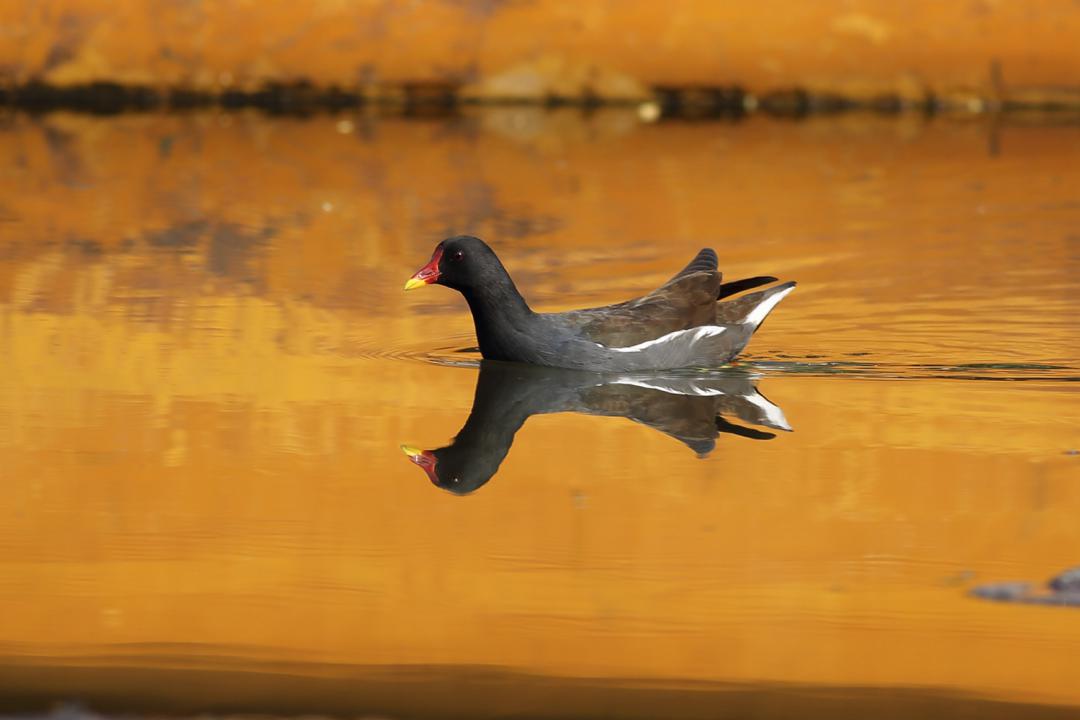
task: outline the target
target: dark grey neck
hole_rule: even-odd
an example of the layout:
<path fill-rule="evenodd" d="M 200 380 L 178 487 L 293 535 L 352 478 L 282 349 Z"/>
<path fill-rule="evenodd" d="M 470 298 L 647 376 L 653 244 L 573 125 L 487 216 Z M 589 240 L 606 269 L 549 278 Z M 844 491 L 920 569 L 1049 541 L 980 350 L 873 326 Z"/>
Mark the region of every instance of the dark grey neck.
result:
<path fill-rule="evenodd" d="M 536 317 L 508 275 L 503 273 L 501 277 L 490 282 L 478 289 L 468 289 L 463 292 L 472 313 L 478 342 L 483 358 L 529 362 L 534 339 L 533 326 Z"/>

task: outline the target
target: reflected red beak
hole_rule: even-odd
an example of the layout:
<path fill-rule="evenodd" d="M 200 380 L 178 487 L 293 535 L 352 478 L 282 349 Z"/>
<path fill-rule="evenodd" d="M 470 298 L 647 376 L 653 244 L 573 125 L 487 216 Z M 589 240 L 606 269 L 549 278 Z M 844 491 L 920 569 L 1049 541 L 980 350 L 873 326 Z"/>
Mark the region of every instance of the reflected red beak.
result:
<path fill-rule="evenodd" d="M 410 461 L 423 469 L 427 475 L 432 484 L 438 485 L 438 476 L 436 468 L 437 464 L 437 459 L 431 451 L 425 450 L 420 450 L 407 445 L 401 445 L 402 451 L 409 457 Z"/>
<path fill-rule="evenodd" d="M 416 272 L 405 284 L 404 289 L 409 290 L 428 284 L 436 282 L 440 278 L 439 265 L 443 253 L 442 246 L 436 248 L 429 262 Z"/>

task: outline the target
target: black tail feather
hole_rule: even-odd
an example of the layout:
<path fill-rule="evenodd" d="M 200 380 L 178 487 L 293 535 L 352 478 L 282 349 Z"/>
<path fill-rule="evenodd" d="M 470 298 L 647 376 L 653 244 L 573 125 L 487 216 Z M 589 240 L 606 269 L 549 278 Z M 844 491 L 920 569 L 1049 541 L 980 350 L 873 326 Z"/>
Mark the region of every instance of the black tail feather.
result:
<path fill-rule="evenodd" d="M 746 290 L 777 281 L 777 277 L 767 276 L 757 276 L 721 284 L 717 298 L 718 300 Z"/>
<path fill-rule="evenodd" d="M 710 248 L 703 248 L 698 253 L 689 263 L 689 264 L 673 276 L 672 280 L 697 272 L 712 272 L 717 270 L 718 266 L 718 259 L 714 250 Z"/>

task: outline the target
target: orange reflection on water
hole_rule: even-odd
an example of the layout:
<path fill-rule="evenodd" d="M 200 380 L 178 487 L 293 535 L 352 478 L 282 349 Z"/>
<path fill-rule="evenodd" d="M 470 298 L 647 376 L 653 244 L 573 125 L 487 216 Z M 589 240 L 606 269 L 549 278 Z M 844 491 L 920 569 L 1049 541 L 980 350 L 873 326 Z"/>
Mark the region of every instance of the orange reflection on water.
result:
<path fill-rule="evenodd" d="M 494 114 L 443 124 L 374 122 L 360 134 L 342 134 L 332 119 L 274 121 L 249 116 L 18 120 L 0 135 L 7 171 L 0 179 L 0 459 L 10 500 L 0 512 L 0 665 L 52 668 L 66 666 L 247 667 L 259 672 L 279 661 L 297 675 L 343 675 L 376 665 L 493 666 L 558 678 L 924 687 L 1010 700 L 1080 705 L 1073 659 L 1080 644 L 1080 611 L 979 602 L 965 595 L 972 582 L 1046 578 L 1079 561 L 1076 440 L 1077 227 L 1080 148 L 1071 129 L 1004 129 L 998 156 L 976 126 L 863 124 L 635 126 L 628 118 Z M 490 237 L 530 299 L 545 308 L 614 301 L 663 279 L 701 245 L 715 244 L 730 275 L 773 273 L 801 281 L 750 347 L 754 358 L 818 363 L 809 374 L 766 367 L 759 389 L 783 410 L 795 431 L 765 442 L 724 436 L 704 461 L 670 438 L 625 420 L 556 413 L 529 418 L 492 483 L 464 500 L 439 492 L 398 451 L 399 442 L 444 446 L 469 414 L 477 370 L 426 363 L 473 342 L 461 298 L 440 287 L 404 296 L 399 288 L 441 235 L 461 229 Z M 823 361 L 870 363 L 832 376 Z"/>

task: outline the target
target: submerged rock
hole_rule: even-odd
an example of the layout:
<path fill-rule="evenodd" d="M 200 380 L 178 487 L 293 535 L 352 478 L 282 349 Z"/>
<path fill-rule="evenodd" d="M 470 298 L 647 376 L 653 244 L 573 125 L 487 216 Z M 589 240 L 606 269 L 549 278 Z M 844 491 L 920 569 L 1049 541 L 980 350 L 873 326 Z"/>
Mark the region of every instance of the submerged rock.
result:
<path fill-rule="evenodd" d="M 1080 607 L 1080 566 L 1065 571 L 1047 582 L 1048 593 L 1028 582 L 1005 582 L 993 583 L 977 586 L 969 592 L 972 596 L 987 600 L 1028 604 L 1053 605 Z"/>
<path fill-rule="evenodd" d="M 1049 581 L 1049 587 L 1056 592 L 1080 592 L 1080 566 L 1067 570 Z"/>

